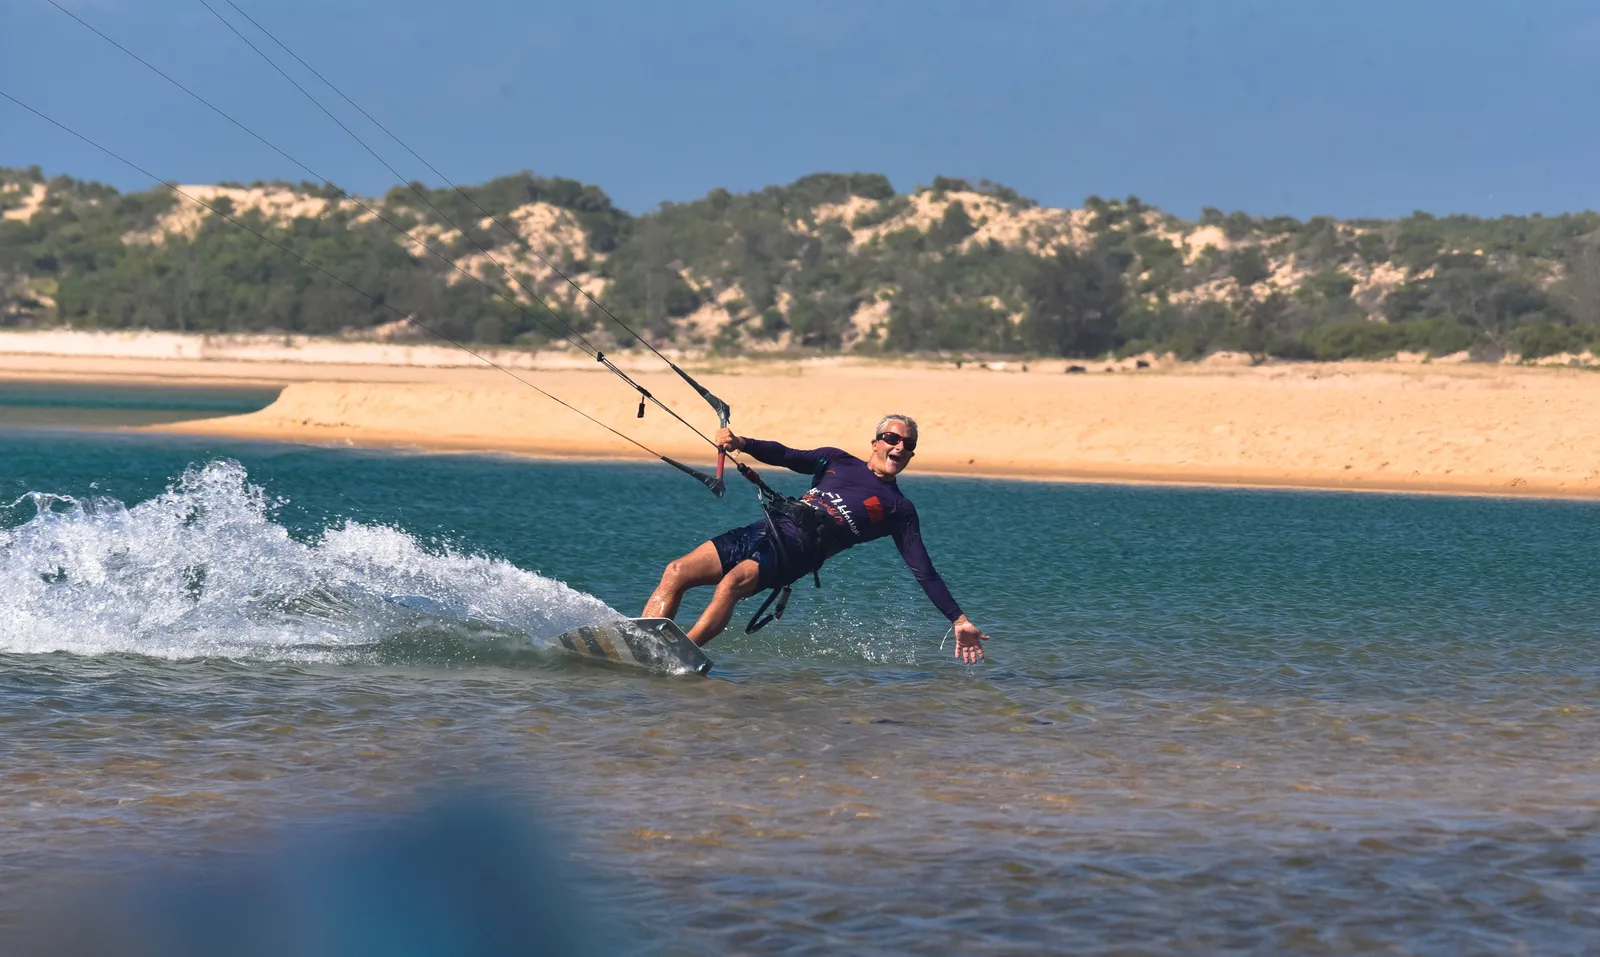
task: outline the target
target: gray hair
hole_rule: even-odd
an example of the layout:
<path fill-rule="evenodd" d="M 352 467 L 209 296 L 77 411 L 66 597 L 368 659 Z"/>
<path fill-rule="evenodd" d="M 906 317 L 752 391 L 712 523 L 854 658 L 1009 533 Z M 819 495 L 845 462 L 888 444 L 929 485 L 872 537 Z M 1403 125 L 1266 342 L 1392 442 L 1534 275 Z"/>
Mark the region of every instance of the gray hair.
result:
<path fill-rule="evenodd" d="M 918 426 L 915 420 L 907 415 L 899 414 L 890 414 L 883 417 L 878 423 L 874 433 L 874 439 L 885 431 L 885 426 L 891 422 L 899 422 L 906 426 L 909 440 L 916 441 L 918 437 Z"/>

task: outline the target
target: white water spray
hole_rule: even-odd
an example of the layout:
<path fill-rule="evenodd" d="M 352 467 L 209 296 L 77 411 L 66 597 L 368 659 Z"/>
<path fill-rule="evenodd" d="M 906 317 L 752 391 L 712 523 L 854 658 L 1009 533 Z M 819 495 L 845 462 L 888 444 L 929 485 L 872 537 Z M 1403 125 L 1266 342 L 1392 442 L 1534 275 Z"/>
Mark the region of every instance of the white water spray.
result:
<path fill-rule="evenodd" d="M 28 493 L 1 512 L 0 551 L 0 653 L 132 653 L 176 659 L 210 656 L 274 660 L 359 661 L 398 637 L 448 620 L 465 624 L 458 637 L 481 637 L 487 629 L 501 648 L 513 643 L 528 647 L 578 625 L 622 617 L 599 600 L 498 559 L 427 548 L 403 530 L 350 522 L 326 530 L 316 541 L 299 542 L 271 518 L 270 500 L 237 462 L 215 462 L 185 472 L 164 494 L 130 507 L 111 499 L 81 499 L 41 492 Z M 419 623 L 418 606 L 428 608 L 427 622 Z M 408 595 L 410 608 L 391 598 Z"/>

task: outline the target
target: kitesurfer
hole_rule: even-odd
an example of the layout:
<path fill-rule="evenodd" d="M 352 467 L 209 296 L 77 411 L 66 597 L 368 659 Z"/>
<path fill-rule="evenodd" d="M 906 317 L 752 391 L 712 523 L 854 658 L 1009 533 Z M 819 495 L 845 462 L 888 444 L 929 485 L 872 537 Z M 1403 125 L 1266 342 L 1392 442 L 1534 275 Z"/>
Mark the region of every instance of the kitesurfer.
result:
<path fill-rule="evenodd" d="M 740 437 L 723 427 L 716 435 L 716 446 L 727 452 L 744 452 L 761 462 L 814 476 L 813 487 L 784 511 L 772 511 L 761 521 L 722 533 L 666 566 L 660 583 L 644 606 L 643 617 L 676 617 L 683 594 L 692 587 L 716 585 L 714 597 L 687 635 L 698 645 L 705 645 L 728 625 L 737 602 L 761 590 L 782 588 L 814 572 L 824 561 L 848 547 L 890 536 L 929 599 L 953 623 L 956 656 L 972 664 L 982 659 L 985 634 L 965 616 L 933 566 L 922 541 L 917 510 L 896 484 L 914 456 L 918 437 L 917 422 L 904 415 L 888 415 L 878 422 L 867 461 L 836 447 L 795 450 L 776 442 Z"/>

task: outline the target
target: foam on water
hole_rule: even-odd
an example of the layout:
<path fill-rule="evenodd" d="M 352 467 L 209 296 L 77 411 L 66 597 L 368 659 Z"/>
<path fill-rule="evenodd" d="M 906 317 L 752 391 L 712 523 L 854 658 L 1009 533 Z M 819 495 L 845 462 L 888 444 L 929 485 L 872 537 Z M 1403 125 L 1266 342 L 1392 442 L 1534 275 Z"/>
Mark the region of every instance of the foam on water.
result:
<path fill-rule="evenodd" d="M 0 652 L 134 653 L 176 659 L 210 656 L 304 661 L 359 660 L 399 637 L 450 619 L 497 633 L 497 641 L 530 645 L 579 625 L 621 617 L 599 600 L 498 559 L 425 546 L 403 530 L 348 521 L 301 542 L 272 518 L 276 505 L 237 462 L 217 461 L 186 471 L 162 495 L 130 507 L 112 499 L 84 499 L 31 491 L 0 514 Z M 434 613 L 421 625 L 416 612 L 389 599 L 396 595 L 425 598 Z"/>

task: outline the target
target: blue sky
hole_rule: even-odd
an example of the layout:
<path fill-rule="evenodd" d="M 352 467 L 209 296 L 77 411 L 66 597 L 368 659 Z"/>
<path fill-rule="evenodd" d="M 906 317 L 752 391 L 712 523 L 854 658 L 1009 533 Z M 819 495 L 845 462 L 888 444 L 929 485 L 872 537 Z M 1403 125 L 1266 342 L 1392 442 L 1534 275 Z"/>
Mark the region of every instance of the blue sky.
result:
<path fill-rule="evenodd" d="M 1473 0 L 1291 0 L 976 2 L 567 2 L 496 0 L 234 0 L 459 183 L 526 169 L 594 182 L 635 213 L 715 189 L 751 190 L 819 171 L 882 171 L 903 191 L 941 174 L 996 180 L 1050 205 L 1077 205 L 1085 195 L 1137 196 L 1185 217 L 1208 205 L 1266 215 L 1398 216 L 1417 209 L 1490 215 L 1600 208 L 1600 4 L 1559 0 L 1519 4 Z M 167 85 L 42 0 L 0 0 L 0 87 L 172 180 L 305 179 L 304 173 Z M 59 0 L 342 186 L 373 194 L 394 179 L 227 31 L 197 0 Z M 0 100 L 0 162 L 146 189 L 143 178 Z M 408 158 L 400 171 L 432 180 Z"/>

